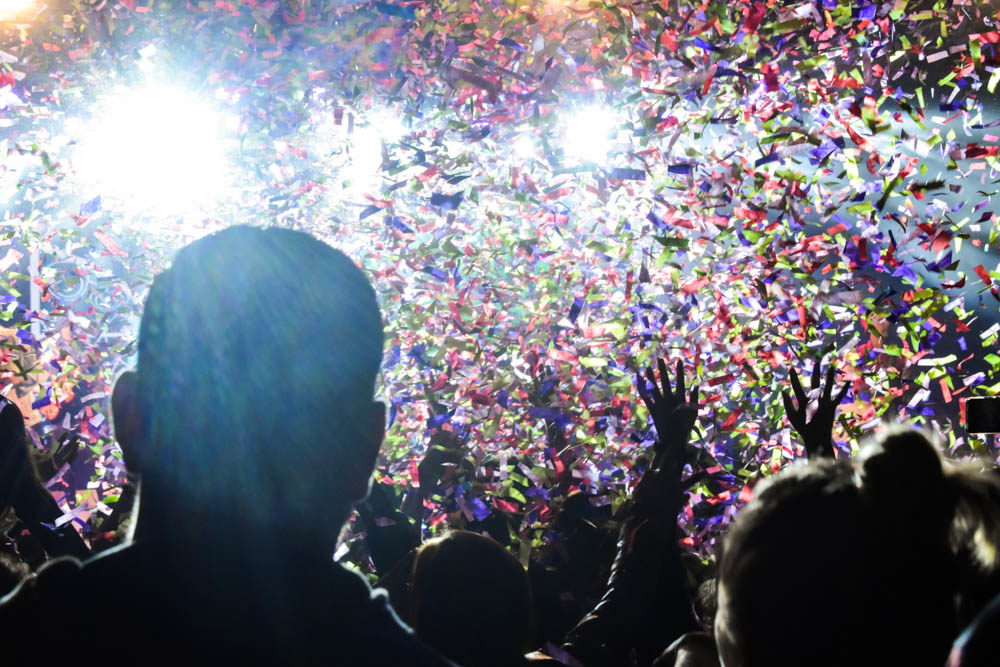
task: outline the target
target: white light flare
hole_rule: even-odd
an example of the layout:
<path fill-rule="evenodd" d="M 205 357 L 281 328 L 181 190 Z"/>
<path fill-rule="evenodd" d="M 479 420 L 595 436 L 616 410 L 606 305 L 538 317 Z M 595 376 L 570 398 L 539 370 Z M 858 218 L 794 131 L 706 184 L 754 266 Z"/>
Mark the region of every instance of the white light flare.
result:
<path fill-rule="evenodd" d="M 514 155 L 521 160 L 529 160 L 535 157 L 538 151 L 538 145 L 534 138 L 528 134 L 520 134 L 513 142 L 511 147 Z"/>
<path fill-rule="evenodd" d="M 349 180 L 361 188 L 369 187 L 377 181 L 377 175 L 383 163 L 383 145 L 398 142 L 408 131 L 399 117 L 386 109 L 368 113 L 365 124 L 356 125 L 348 139 L 350 159 Z"/>
<path fill-rule="evenodd" d="M 0 0 L 0 21 L 5 20 L 15 19 L 28 11 L 34 4 L 34 0 Z"/>
<path fill-rule="evenodd" d="M 350 141 L 352 163 L 355 169 L 367 175 L 375 173 L 382 164 L 382 154 L 383 142 L 387 144 L 397 142 L 406 134 L 406 128 L 398 117 L 386 111 L 378 111 L 368 116 L 367 124 L 360 126 L 356 126 Z"/>
<path fill-rule="evenodd" d="M 137 88 L 120 88 L 97 102 L 88 121 L 82 124 L 73 161 L 76 173 L 83 183 L 97 194 L 108 195 L 145 209 L 170 214 L 180 214 L 217 201 L 226 194 L 232 170 L 229 154 L 234 145 L 238 119 L 219 110 L 211 103 L 183 90 L 163 85 L 148 85 Z"/>
<path fill-rule="evenodd" d="M 613 146 L 616 132 L 620 124 L 615 114 L 608 109 L 600 106 L 586 106 L 576 110 L 563 122 L 562 145 L 566 157 L 578 162 L 597 164 L 603 163 L 607 158 Z"/>

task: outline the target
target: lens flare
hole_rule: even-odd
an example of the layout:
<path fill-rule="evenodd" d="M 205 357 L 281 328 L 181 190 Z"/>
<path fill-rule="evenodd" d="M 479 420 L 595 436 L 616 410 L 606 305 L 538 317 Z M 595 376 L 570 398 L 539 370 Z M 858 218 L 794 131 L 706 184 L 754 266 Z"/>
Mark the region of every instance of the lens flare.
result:
<path fill-rule="evenodd" d="M 168 86 L 151 85 L 138 88 L 121 88 L 96 103 L 73 157 L 74 168 L 80 180 L 97 193 L 148 207 L 164 208 L 173 214 L 216 201 L 225 194 L 231 167 L 229 152 L 237 121 L 209 103 L 186 91 Z"/>
<path fill-rule="evenodd" d="M 516 137 L 512 144 L 512 149 L 515 156 L 522 160 L 528 160 L 532 158 L 537 154 L 538 146 L 533 137 L 527 134 L 521 134 Z"/>
<path fill-rule="evenodd" d="M 407 133 L 407 129 L 398 116 L 387 110 L 378 110 L 367 114 L 364 122 L 356 125 L 347 140 L 349 157 L 349 163 L 346 168 L 348 181 L 363 189 L 376 183 L 383 161 L 383 148 L 397 142 Z"/>
<path fill-rule="evenodd" d="M 27 12 L 34 4 L 34 0 L 0 0 L 0 21 L 17 18 Z"/>
<path fill-rule="evenodd" d="M 564 153 L 567 158 L 578 162 L 599 164 L 606 160 L 613 146 L 615 132 L 619 125 L 618 119 L 609 109 L 599 106 L 588 106 L 577 109 L 566 119 L 563 126 L 562 143 Z"/>
<path fill-rule="evenodd" d="M 407 131 L 399 118 L 386 111 L 378 111 L 368 117 L 367 124 L 357 127 L 350 141 L 352 164 L 355 170 L 361 175 L 372 175 L 381 167 L 383 143 L 388 144 L 398 142 Z"/>

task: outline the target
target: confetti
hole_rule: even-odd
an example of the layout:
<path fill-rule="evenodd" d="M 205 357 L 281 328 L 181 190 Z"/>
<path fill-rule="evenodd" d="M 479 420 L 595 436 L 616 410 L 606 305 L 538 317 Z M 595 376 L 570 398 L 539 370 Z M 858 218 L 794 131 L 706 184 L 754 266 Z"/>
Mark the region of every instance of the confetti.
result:
<path fill-rule="evenodd" d="M 757 2 L 582 6 L 521 2 L 325 4 L 111 2 L 38 13 L 29 30 L 15 22 L 0 25 L 0 124 L 6 128 L 0 190 L 7 205 L 0 237 L 4 308 L 17 331 L 6 332 L 2 387 L 19 395 L 42 447 L 69 430 L 88 443 L 97 499 L 117 494 L 122 474 L 107 419 L 111 380 L 132 363 L 137 320 L 148 284 L 180 245 L 235 221 L 305 229 L 351 255 L 368 272 L 379 293 L 388 331 L 381 392 L 391 411 L 378 477 L 414 489 L 418 465 L 438 428 L 462 433 L 464 461 L 455 485 L 423 506 L 426 532 L 506 512 L 529 550 L 543 544 L 550 521 L 571 489 L 618 509 L 635 482 L 637 456 L 651 443 L 651 423 L 633 388 L 634 372 L 662 355 L 679 360 L 709 393 L 698 446 L 722 468 L 714 480 L 692 489 L 692 512 L 680 517 L 689 548 L 705 554 L 751 494 L 749 484 L 795 457 L 795 445 L 778 398 L 792 366 L 806 373 L 822 352 L 855 383 L 834 437 L 852 447 L 884 418 L 934 422 L 963 438 L 954 387 L 981 394 L 994 378 L 986 359 L 998 342 L 993 184 L 1000 172 L 993 118 L 980 96 L 1000 81 L 999 42 L 985 6 L 907 12 L 905 3 L 779 7 Z M 117 82 L 160 76 L 176 79 L 232 118 L 231 170 L 211 201 L 179 215 L 89 184 L 74 151 L 99 99 L 113 91 L 111 62 Z M 583 107 L 604 109 L 613 121 L 606 137 L 585 136 L 585 152 L 567 135 L 573 113 Z M 155 163 L 156 155 L 138 155 L 136 173 Z"/>

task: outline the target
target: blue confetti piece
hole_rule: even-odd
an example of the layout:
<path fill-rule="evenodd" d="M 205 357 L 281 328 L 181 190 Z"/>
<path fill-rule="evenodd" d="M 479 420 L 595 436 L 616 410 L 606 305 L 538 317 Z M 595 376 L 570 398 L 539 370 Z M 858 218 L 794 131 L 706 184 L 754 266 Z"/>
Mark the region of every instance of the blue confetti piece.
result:
<path fill-rule="evenodd" d="M 500 40 L 499 44 L 518 51 L 522 52 L 526 51 L 524 47 L 513 40 L 509 38 L 504 38 Z"/>
<path fill-rule="evenodd" d="M 414 230 L 407 225 L 399 218 L 395 216 L 388 216 L 387 221 L 393 228 L 397 229 L 406 233 L 414 233 Z"/>
<path fill-rule="evenodd" d="M 102 203 L 101 196 L 99 195 L 79 206 L 79 215 L 82 217 L 88 217 L 100 211 L 102 207 Z"/>
<path fill-rule="evenodd" d="M 543 419 L 554 422 L 560 428 L 564 428 L 573 422 L 562 412 L 558 410 L 538 407 L 532 407 L 528 409 L 529 416 Z"/>
<path fill-rule="evenodd" d="M 447 280 L 447 273 L 439 269 L 434 268 L 430 266 L 426 266 L 421 269 L 424 273 L 426 273 L 444 282 Z"/>
<path fill-rule="evenodd" d="M 47 390 L 44 396 L 32 403 L 32 409 L 36 410 L 42 407 L 48 406 L 52 403 L 51 398 L 52 390 L 50 386 Z"/>
<path fill-rule="evenodd" d="M 646 178 L 646 173 L 643 169 L 638 169 L 615 167 L 608 171 L 607 174 L 609 178 L 624 180 L 633 180 L 644 181 Z"/>
<path fill-rule="evenodd" d="M 876 5 L 872 4 L 854 8 L 852 13 L 854 18 L 864 20 L 871 20 L 875 18 L 877 9 Z"/>
<path fill-rule="evenodd" d="M 415 10 L 411 7 L 403 7 L 396 5 L 383 2 L 376 2 L 376 9 L 381 13 L 388 16 L 393 16 L 411 20 L 415 19 Z"/>
<path fill-rule="evenodd" d="M 704 50 L 708 50 L 718 52 L 720 49 L 706 42 L 698 36 L 694 38 L 695 45 Z"/>
<path fill-rule="evenodd" d="M 779 153 L 775 151 L 771 153 L 760 158 L 755 161 L 755 168 L 768 163 L 773 162 L 779 159 Z"/>
<path fill-rule="evenodd" d="M 427 429 L 438 428 L 448 422 L 456 412 L 452 410 L 443 414 L 432 416 L 427 420 Z"/>
<path fill-rule="evenodd" d="M 456 210 L 459 206 L 464 197 L 464 192 L 459 192 L 452 195 L 446 195 L 439 193 L 433 193 L 430 200 L 430 204 L 443 210 Z"/>
<path fill-rule="evenodd" d="M 383 370 L 389 370 L 395 367 L 399 362 L 401 355 L 401 349 L 399 345 L 394 345 L 388 357 L 383 364 Z"/>
<path fill-rule="evenodd" d="M 472 497 L 467 500 L 467 505 L 471 510 L 473 515 L 477 521 L 484 521 L 492 512 L 492 510 L 484 504 L 482 500 L 478 497 Z"/>
<path fill-rule="evenodd" d="M 811 157 L 810 162 L 813 165 L 818 165 L 825 161 L 832 154 L 841 149 L 838 145 L 832 141 L 827 141 L 820 145 L 810 150 L 809 153 Z"/>

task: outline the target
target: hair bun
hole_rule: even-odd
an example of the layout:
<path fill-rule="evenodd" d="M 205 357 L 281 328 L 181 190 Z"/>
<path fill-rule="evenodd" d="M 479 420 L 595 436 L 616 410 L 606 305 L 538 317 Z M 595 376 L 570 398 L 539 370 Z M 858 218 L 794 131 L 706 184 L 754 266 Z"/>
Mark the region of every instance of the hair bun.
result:
<path fill-rule="evenodd" d="M 945 529 L 954 507 L 948 496 L 945 474 L 940 456 L 929 438 L 914 428 L 890 430 L 878 440 L 875 447 L 862 457 L 860 471 L 862 488 L 874 505 L 882 510 L 889 509 L 894 513 L 888 520 L 904 528 L 911 526 L 916 521 L 924 524 L 938 520 L 938 525 Z"/>
<path fill-rule="evenodd" d="M 929 491 L 939 486 L 943 482 L 944 473 L 940 458 L 933 445 L 921 432 L 913 429 L 891 431 L 879 439 L 876 449 L 863 457 L 862 469 L 865 486 L 870 486 L 873 490 L 883 488 L 897 492 L 914 492 Z"/>

